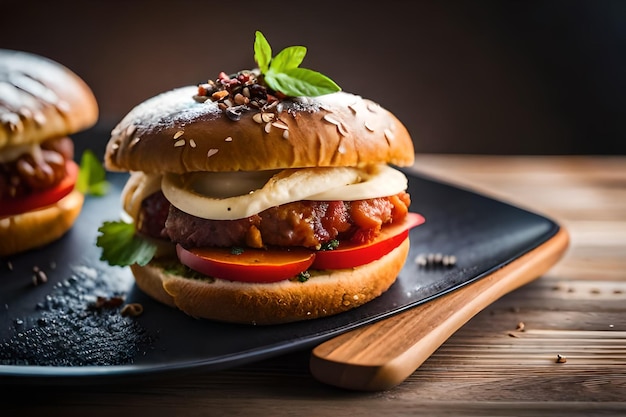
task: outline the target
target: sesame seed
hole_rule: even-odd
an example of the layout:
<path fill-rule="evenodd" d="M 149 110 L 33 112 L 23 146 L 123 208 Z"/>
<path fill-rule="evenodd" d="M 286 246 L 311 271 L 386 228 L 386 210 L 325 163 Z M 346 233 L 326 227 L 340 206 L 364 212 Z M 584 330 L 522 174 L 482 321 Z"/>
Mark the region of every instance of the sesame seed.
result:
<path fill-rule="evenodd" d="M 217 152 L 218 154 L 218 149 L 212 148 L 213 149 L 209 149 L 209 151 L 207 153 L 207 157 L 210 157 L 216 154 Z"/>
<path fill-rule="evenodd" d="M 328 115 L 324 115 L 323 119 L 328 122 L 336 126 L 340 124 L 340 121 L 327 114 Z"/>
<path fill-rule="evenodd" d="M 368 123 L 370 122 L 365 122 L 365 127 L 368 131 L 373 132 L 374 132 L 374 128 Z"/>
<path fill-rule="evenodd" d="M 287 125 L 283 122 L 279 120 L 272 122 L 272 126 L 273 126 L 280 129 L 286 130 L 288 129 L 288 125 Z"/>
<path fill-rule="evenodd" d="M 36 124 L 40 126 L 46 123 L 46 119 L 45 115 L 41 112 L 36 112 L 35 114 L 34 112 L 33 118 Z"/>
<path fill-rule="evenodd" d="M 274 118 L 275 115 L 272 113 L 261 113 L 261 117 L 263 122 L 268 123 L 266 122 L 271 122 Z"/>
<path fill-rule="evenodd" d="M 192 148 L 196 148 L 196 143 L 194 139 L 190 139 L 189 142 L 189 143 Z"/>
<path fill-rule="evenodd" d="M 230 137 L 226 137 L 224 140 L 227 142 L 232 142 L 233 140 L 233 138 L 229 136 Z"/>
<path fill-rule="evenodd" d="M 288 139 L 289 137 L 289 130 L 284 130 L 282 134 L 283 139 Z"/>
<path fill-rule="evenodd" d="M 267 122 L 264 127 L 264 131 L 269 134 L 271 130 L 271 122 Z"/>
<path fill-rule="evenodd" d="M 348 108 L 355 114 L 357 114 L 357 111 L 356 106 L 357 102 L 354 103 L 349 105 L 348 104 Z"/>
<path fill-rule="evenodd" d="M 348 134 L 348 133 L 343 123 L 339 123 L 337 126 L 339 133 L 343 136 L 347 136 Z"/>
<path fill-rule="evenodd" d="M 395 136 L 391 130 L 387 129 L 385 129 L 384 132 L 384 134 L 386 138 L 388 141 L 392 141 L 395 137 Z"/>
<path fill-rule="evenodd" d="M 340 120 L 338 120 L 327 114 L 322 118 L 326 121 L 336 126 L 339 132 L 342 136 L 346 136 L 349 134 L 348 133 L 345 127 Z"/>
<path fill-rule="evenodd" d="M 381 107 L 377 104 L 373 102 L 368 102 L 367 105 L 367 109 L 372 112 L 377 113 L 380 108 Z"/>
<path fill-rule="evenodd" d="M 137 128 L 137 126 L 132 124 L 126 128 L 126 135 L 128 136 L 132 136 L 135 132 Z"/>
<path fill-rule="evenodd" d="M 178 131 L 174 134 L 173 139 L 177 139 L 181 137 L 184 133 L 184 131 L 180 130 Z"/>
<path fill-rule="evenodd" d="M 18 110 L 18 114 L 19 114 L 25 118 L 29 118 L 32 117 L 32 113 L 31 110 L 26 107 L 22 107 Z"/>
<path fill-rule="evenodd" d="M 116 142 L 112 144 L 112 148 L 113 150 L 117 150 L 120 146 L 121 145 L 117 142 Z"/>
<path fill-rule="evenodd" d="M 134 146 L 140 141 L 141 137 L 135 137 L 130 143 L 130 147 L 133 147 Z"/>
<path fill-rule="evenodd" d="M 262 116 L 262 114 L 260 113 L 255 113 L 252 117 L 253 121 L 260 124 L 263 123 Z"/>
<path fill-rule="evenodd" d="M 174 143 L 174 147 L 180 147 L 185 145 L 185 140 L 183 139 L 182 139 L 178 140 L 178 141 Z"/>
<path fill-rule="evenodd" d="M 56 105 L 57 109 L 61 112 L 63 113 L 67 113 L 70 111 L 71 107 L 67 101 L 61 100 L 56 103 Z"/>

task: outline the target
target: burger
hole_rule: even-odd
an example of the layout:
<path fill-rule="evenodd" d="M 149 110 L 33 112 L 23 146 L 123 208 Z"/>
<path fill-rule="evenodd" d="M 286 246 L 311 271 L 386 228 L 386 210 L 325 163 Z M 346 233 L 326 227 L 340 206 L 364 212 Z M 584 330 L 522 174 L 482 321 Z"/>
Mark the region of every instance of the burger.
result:
<path fill-rule="evenodd" d="M 195 317 L 225 322 L 267 325 L 331 316 L 360 306 L 382 295 L 395 281 L 406 260 L 409 248 L 409 229 L 425 220 L 411 211 L 406 177 L 397 167 L 413 164 L 414 145 L 406 128 L 392 113 L 370 100 L 342 91 L 331 79 L 286 60 L 285 56 L 304 55 L 303 51 L 287 48 L 274 57 L 263 35 L 257 31 L 255 46 L 256 69 L 220 74 L 216 79 L 164 92 L 137 105 L 116 125 L 107 144 L 104 163 L 107 170 L 131 173 L 122 192 L 123 220 L 103 223 L 98 240 L 104 259 L 115 265 L 129 265 L 138 287 L 153 298 Z"/>
<path fill-rule="evenodd" d="M 81 78 L 63 65 L 44 57 L 20 51 L 0 50 L 0 256 L 5 257 L 46 245 L 58 239 L 71 228 L 81 211 L 84 199 L 83 194 L 75 189 L 79 168 L 74 161 L 74 144 L 69 135 L 88 128 L 96 123 L 98 116 L 98 106 L 92 91 Z"/>

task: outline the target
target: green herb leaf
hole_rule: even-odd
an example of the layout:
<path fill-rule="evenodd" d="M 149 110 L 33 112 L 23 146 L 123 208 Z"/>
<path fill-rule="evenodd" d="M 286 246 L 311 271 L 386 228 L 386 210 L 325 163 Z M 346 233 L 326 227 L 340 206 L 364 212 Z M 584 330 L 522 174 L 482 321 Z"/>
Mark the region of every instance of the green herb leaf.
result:
<path fill-rule="evenodd" d="M 101 260 L 107 261 L 110 265 L 125 266 L 136 264 L 143 266 L 150 262 L 154 255 L 157 249 L 156 245 L 142 238 L 135 233 L 135 228 L 133 224 L 120 221 L 108 221 L 103 223 L 98 230 L 101 234 L 97 237 L 96 245 L 102 249 Z"/>
<path fill-rule="evenodd" d="M 276 91 L 292 97 L 305 96 L 313 97 L 341 91 L 340 87 L 332 80 L 321 73 L 308 69 L 299 67 L 308 51 L 305 46 L 293 46 L 283 49 L 277 56 L 272 58 L 272 49 L 267 40 L 260 31 L 256 31 L 256 35 L 254 47 L 254 57 L 265 82 L 267 86 Z"/>
<path fill-rule="evenodd" d="M 103 196 L 108 192 L 110 184 L 106 180 L 106 173 L 100 161 L 93 152 L 89 150 L 85 150 L 81 157 L 79 174 L 77 180 L 76 187 L 82 194 L 89 194 L 97 196 Z"/>
<path fill-rule="evenodd" d="M 288 70 L 293 68 L 297 68 L 302 62 L 305 56 L 307 51 L 306 47 L 300 46 L 292 46 L 284 49 L 277 54 L 271 61 L 270 67 L 270 71 L 275 72 L 284 72 Z"/>
<path fill-rule="evenodd" d="M 264 36 L 260 31 L 256 31 L 255 37 L 254 50 L 254 58 L 259 68 L 262 73 L 266 73 L 269 69 L 270 62 L 272 58 L 272 51 L 271 47 L 268 42 Z"/>
<path fill-rule="evenodd" d="M 273 89 L 289 96 L 306 96 L 313 97 L 340 91 L 340 87 L 329 78 L 318 72 L 303 68 L 293 68 L 283 72 L 275 72 L 271 70 L 265 75 L 265 81 L 269 87 Z"/>

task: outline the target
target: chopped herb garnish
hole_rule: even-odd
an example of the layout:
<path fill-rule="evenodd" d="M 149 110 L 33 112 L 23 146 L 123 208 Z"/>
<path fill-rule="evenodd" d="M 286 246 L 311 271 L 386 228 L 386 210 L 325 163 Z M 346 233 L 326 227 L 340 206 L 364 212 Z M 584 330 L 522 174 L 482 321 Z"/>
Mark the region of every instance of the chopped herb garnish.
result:
<path fill-rule="evenodd" d="M 307 271 L 302 271 L 304 272 L 300 272 L 297 276 L 297 280 L 300 282 L 305 282 L 309 280 L 310 278 L 310 273 Z"/>
<path fill-rule="evenodd" d="M 321 246 L 320 250 L 324 251 L 328 251 L 336 249 L 339 245 L 339 241 L 337 239 L 333 239 L 321 245 Z"/>
<path fill-rule="evenodd" d="M 110 185 L 108 181 L 106 181 L 106 172 L 100 161 L 94 153 L 90 150 L 85 150 L 81 157 L 79 173 L 76 184 L 76 188 L 82 193 L 86 195 L 88 194 L 98 196 L 106 195 L 109 189 Z"/>
<path fill-rule="evenodd" d="M 232 247 L 230 251 L 231 254 L 236 255 L 240 255 L 244 253 L 244 249 L 240 247 Z"/>

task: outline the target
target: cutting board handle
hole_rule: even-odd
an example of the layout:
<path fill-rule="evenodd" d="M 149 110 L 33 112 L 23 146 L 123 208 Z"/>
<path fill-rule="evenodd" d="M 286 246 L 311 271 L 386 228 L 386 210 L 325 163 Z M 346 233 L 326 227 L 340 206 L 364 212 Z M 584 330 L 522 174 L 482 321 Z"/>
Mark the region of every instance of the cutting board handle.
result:
<path fill-rule="evenodd" d="M 310 371 L 315 378 L 324 383 L 347 389 L 365 391 L 378 391 L 390 389 L 401 383 L 409 376 L 440 346 L 457 330 L 479 312 L 502 296 L 536 279 L 548 270 L 561 258 L 569 244 L 569 234 L 561 227 L 554 236 L 541 245 L 487 276 L 445 295 L 383 320 L 345 333 L 321 344 L 313 349 L 310 361 Z"/>

